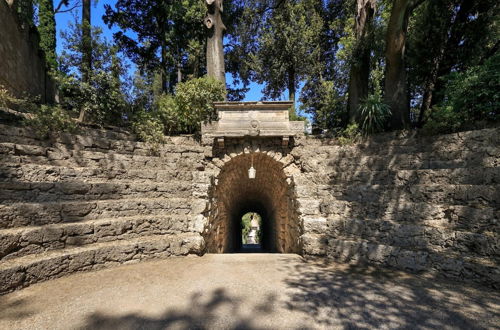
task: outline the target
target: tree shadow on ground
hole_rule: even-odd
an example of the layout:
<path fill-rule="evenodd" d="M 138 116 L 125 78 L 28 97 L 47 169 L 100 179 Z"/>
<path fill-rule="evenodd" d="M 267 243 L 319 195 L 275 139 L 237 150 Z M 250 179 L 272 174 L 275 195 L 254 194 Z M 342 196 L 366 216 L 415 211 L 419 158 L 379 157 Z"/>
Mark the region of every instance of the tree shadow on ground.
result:
<path fill-rule="evenodd" d="M 364 329 L 384 328 L 395 329 L 451 329 L 484 329 L 497 327 L 500 321 L 500 294 L 486 288 L 422 278 L 402 272 L 368 266 L 341 265 L 317 260 L 312 260 L 295 265 L 287 265 L 280 269 L 290 274 L 286 282 L 289 289 L 287 309 L 304 312 L 314 319 L 318 326 L 328 328 Z"/>
<path fill-rule="evenodd" d="M 11 299 L 4 296 L 0 296 L 0 320 L 4 319 L 5 320 L 17 320 L 27 318 L 36 313 L 29 308 L 29 304 L 27 300 L 23 298 Z"/>
<path fill-rule="evenodd" d="M 213 329 L 217 328 L 246 329 L 253 329 L 258 328 L 254 323 L 253 319 L 258 316 L 263 318 L 267 315 L 272 315 L 274 311 L 276 296 L 272 294 L 267 295 L 262 298 L 261 302 L 253 306 L 245 314 L 242 306 L 243 300 L 240 298 L 228 293 L 224 288 L 219 288 L 212 291 L 208 296 L 204 295 L 200 292 L 192 294 L 190 298 L 189 307 L 181 308 L 172 308 L 167 310 L 158 317 L 151 317 L 133 313 L 131 314 L 116 316 L 105 315 L 98 312 L 89 316 L 85 325 L 80 328 L 97 330 L 112 329 L 130 330 L 135 329 L 167 329 L 171 328 L 182 329 Z"/>

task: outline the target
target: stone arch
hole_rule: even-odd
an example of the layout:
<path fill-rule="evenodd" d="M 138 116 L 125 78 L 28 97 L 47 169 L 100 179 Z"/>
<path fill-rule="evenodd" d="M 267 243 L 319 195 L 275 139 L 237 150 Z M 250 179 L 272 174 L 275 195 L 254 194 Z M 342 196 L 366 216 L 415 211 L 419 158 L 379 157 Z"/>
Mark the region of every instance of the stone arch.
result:
<path fill-rule="evenodd" d="M 214 176 L 209 194 L 209 210 L 206 224 L 203 234 L 206 246 L 206 251 L 210 253 L 217 253 L 236 252 L 241 246 L 240 218 L 244 213 L 251 211 L 259 213 L 263 219 L 263 235 L 262 248 L 268 252 L 293 253 L 301 253 L 301 239 L 302 227 L 300 220 L 293 176 L 289 174 L 291 168 L 296 167 L 292 163 L 293 157 L 271 150 L 266 151 L 243 148 L 238 152 L 234 150 L 221 158 L 214 161 L 219 169 L 218 175 Z M 255 179 L 248 179 L 248 171 L 253 159 L 253 165 L 257 172 Z"/>

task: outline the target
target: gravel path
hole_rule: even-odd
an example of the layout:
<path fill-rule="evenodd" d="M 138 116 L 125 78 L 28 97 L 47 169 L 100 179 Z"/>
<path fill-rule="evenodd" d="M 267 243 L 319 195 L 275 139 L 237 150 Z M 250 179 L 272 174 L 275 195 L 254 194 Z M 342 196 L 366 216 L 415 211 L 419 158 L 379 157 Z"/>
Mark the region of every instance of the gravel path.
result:
<path fill-rule="evenodd" d="M 270 254 L 224 254 L 199 257 L 193 256 L 132 264 L 94 272 L 82 273 L 46 282 L 0 297 L 0 329 L 166 329 L 205 328 L 212 329 L 235 328 L 271 328 L 275 329 L 306 328 L 415 329 L 500 328 L 500 293 L 492 289 L 471 286 L 466 284 L 418 277 L 399 272 L 352 266 L 305 261 L 296 255 Z"/>

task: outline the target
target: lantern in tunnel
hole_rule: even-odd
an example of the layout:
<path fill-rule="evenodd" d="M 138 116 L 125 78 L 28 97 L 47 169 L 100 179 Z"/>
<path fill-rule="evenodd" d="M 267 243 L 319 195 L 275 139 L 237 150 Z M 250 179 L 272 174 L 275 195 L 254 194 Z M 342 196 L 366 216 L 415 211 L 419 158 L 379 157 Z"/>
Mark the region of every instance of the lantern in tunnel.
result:
<path fill-rule="evenodd" d="M 249 180 L 250 179 L 255 179 L 256 173 L 256 171 L 254 167 L 252 165 L 248 171 Z"/>
<path fill-rule="evenodd" d="M 251 166 L 249 170 L 248 171 L 248 175 L 249 179 L 255 179 L 256 175 L 256 171 L 254 167 L 253 166 L 253 154 L 251 157 Z"/>

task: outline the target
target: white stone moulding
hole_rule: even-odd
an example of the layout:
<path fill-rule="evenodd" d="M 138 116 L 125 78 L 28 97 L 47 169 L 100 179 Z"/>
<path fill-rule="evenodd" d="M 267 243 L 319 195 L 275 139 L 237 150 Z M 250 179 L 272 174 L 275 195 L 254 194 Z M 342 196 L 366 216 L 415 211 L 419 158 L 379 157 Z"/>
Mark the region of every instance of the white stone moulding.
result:
<path fill-rule="evenodd" d="M 220 147 L 224 146 L 223 138 L 227 137 L 283 137 L 283 146 L 288 145 L 289 138 L 304 134 L 305 125 L 303 121 L 289 121 L 289 109 L 293 106 L 293 102 L 287 101 L 266 101 L 264 102 L 215 102 L 214 105 L 217 111 L 218 120 L 211 123 L 202 124 L 201 132 L 204 138 L 211 138 L 215 139 Z"/>

